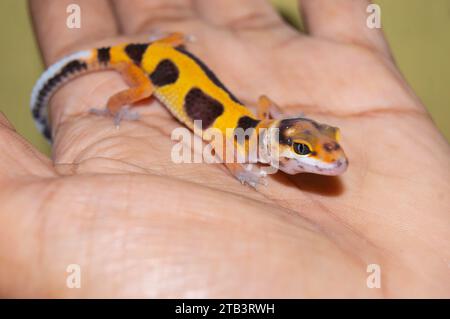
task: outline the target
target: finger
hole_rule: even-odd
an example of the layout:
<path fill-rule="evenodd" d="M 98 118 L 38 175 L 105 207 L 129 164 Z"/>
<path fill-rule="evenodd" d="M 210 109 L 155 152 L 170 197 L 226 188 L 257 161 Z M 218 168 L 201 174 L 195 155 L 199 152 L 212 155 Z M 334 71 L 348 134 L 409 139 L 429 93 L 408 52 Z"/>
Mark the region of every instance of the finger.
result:
<path fill-rule="evenodd" d="M 104 0 L 93 1 L 85 0 L 63 0 L 59 1 L 43 0 L 32 0 L 30 3 L 30 9 L 33 20 L 34 27 L 42 53 L 47 65 L 55 62 L 65 55 L 84 49 L 95 47 L 99 45 L 98 43 L 105 39 L 109 39 L 117 35 L 117 25 L 111 8 L 108 1 Z M 46 105 L 42 107 L 49 107 L 52 130 L 57 132 L 57 128 L 69 118 L 71 114 L 80 114 L 85 110 L 81 109 L 82 102 L 88 91 L 86 86 L 84 92 L 79 92 L 73 89 L 73 83 L 69 83 L 66 87 L 67 90 L 65 95 L 59 90 L 52 98 L 49 106 Z M 74 19 L 79 12 L 79 16 L 80 28 L 70 28 L 68 23 L 72 17 Z M 74 4 L 78 6 L 79 11 L 68 11 L 68 6 Z M 68 141 L 62 140 L 60 144 L 64 145 Z M 58 139 L 57 135 L 53 135 L 54 140 Z M 67 102 L 72 100 L 72 104 Z"/>
<path fill-rule="evenodd" d="M 228 27 L 236 30 L 253 29 L 267 29 L 272 28 L 278 25 L 284 25 L 281 18 L 270 3 L 265 0 L 248 0 L 244 1 L 236 0 L 216 0 L 212 1 L 208 0 L 195 0 L 197 9 L 202 18 L 214 25 Z"/>
<path fill-rule="evenodd" d="M 50 159 L 45 156 L 37 150 L 27 141 L 17 133 L 11 124 L 0 111 L 0 149 L 4 151 L 0 151 L 0 181 L 3 182 L 10 178 L 16 178 L 20 176 L 36 176 L 49 177 L 55 175 L 52 169 Z"/>
<path fill-rule="evenodd" d="M 113 3 L 119 23 L 122 32 L 126 34 L 147 33 L 166 26 L 171 23 L 178 23 L 191 20 L 196 16 L 192 5 L 192 1 L 188 0 L 134 0 L 131 6 L 129 0 L 114 0 Z M 183 31 L 185 30 L 168 30 L 170 31 Z"/>
<path fill-rule="evenodd" d="M 389 47 L 380 28 L 370 28 L 367 22 L 370 14 L 367 11 L 370 4 L 370 0 L 340 0 L 336 1 L 322 0 L 300 0 L 301 10 L 304 23 L 307 30 L 311 35 L 335 41 L 363 46 L 377 51 L 391 58 Z"/>
<path fill-rule="evenodd" d="M 52 63 L 59 58 L 73 51 L 78 50 L 83 47 L 90 47 L 90 43 L 117 35 L 117 26 L 111 9 L 107 0 L 98 0 L 94 1 L 88 0 L 62 0 L 58 1 L 46 0 L 30 0 L 30 9 L 35 32 L 46 64 Z M 67 11 L 70 4 L 75 4 L 79 6 L 80 10 L 80 28 L 70 28 L 67 23 L 70 15 L 77 12 Z"/>

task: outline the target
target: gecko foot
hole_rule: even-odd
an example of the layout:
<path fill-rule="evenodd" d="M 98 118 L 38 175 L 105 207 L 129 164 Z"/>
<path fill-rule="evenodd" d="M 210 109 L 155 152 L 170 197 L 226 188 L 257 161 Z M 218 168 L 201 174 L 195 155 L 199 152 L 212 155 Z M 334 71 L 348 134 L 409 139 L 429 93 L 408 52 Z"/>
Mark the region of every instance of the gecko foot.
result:
<path fill-rule="evenodd" d="M 268 184 L 267 180 L 264 178 L 268 175 L 267 174 L 264 170 L 258 170 L 253 169 L 253 165 L 249 164 L 242 170 L 236 173 L 236 178 L 243 184 L 247 183 L 249 185 L 255 188 L 259 185 L 267 186 Z"/>
<path fill-rule="evenodd" d="M 111 114 L 107 108 L 91 108 L 90 110 L 89 108 L 89 113 L 92 114 L 100 116 L 107 116 L 111 115 Z"/>
<path fill-rule="evenodd" d="M 124 105 L 114 116 L 114 125 L 119 128 L 121 120 L 129 120 L 133 121 L 139 119 L 139 114 L 138 112 L 130 111 L 129 107 L 125 106 Z M 89 113 L 101 116 L 110 116 L 112 115 L 108 108 L 90 108 Z"/>
<path fill-rule="evenodd" d="M 128 107 L 125 106 L 121 108 L 114 117 L 114 125 L 117 127 L 119 127 L 122 120 L 127 120 L 134 121 L 139 119 L 139 113 L 134 111 L 130 111 Z"/>

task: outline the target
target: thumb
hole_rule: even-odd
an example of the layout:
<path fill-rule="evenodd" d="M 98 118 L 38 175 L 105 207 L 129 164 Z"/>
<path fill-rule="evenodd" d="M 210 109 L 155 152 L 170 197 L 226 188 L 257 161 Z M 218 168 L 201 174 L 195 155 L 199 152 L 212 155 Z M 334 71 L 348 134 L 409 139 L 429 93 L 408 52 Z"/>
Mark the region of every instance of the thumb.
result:
<path fill-rule="evenodd" d="M 0 112 L 0 180 L 22 176 L 31 176 L 50 177 L 56 175 L 53 169 L 52 161 L 32 146 L 29 142 L 19 135 L 3 113 Z"/>

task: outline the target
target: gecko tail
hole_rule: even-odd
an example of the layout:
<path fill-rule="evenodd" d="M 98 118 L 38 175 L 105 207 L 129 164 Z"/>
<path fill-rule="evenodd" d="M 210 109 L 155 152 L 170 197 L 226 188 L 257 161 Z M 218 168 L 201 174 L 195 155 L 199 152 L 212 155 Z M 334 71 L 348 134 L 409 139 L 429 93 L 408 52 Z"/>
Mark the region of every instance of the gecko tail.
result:
<path fill-rule="evenodd" d="M 51 97 L 55 91 L 71 79 L 79 75 L 87 72 L 91 70 L 95 67 L 94 63 L 90 63 L 93 59 L 96 52 L 89 50 L 85 50 L 74 53 L 67 56 L 50 66 L 40 77 L 33 88 L 31 96 L 30 106 L 35 123 L 40 132 L 50 141 L 51 139 L 51 132 L 49 124 L 47 105 Z"/>

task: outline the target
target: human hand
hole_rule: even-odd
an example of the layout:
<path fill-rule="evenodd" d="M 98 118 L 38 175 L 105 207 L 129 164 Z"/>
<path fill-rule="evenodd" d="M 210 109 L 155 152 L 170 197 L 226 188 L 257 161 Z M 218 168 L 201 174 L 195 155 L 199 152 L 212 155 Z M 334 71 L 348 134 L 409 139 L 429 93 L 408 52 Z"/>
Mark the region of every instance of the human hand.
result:
<path fill-rule="evenodd" d="M 157 101 L 139 109 L 140 121 L 122 123 L 120 129 L 113 127 L 111 119 L 88 114 L 89 108 L 104 106 L 108 97 L 126 87 L 119 75 L 112 72 L 97 72 L 71 81 L 53 97 L 51 107 L 54 142 L 52 159 L 43 156 L 19 136 L 3 117 L 0 127 L 1 156 L 0 161 L 0 284 L 3 296 L 112 297 L 370 297 L 449 296 L 450 204 L 446 196 L 450 191 L 450 147 L 430 119 L 425 109 L 397 70 L 381 31 L 365 27 L 367 1 L 301 1 L 309 36 L 289 28 L 264 0 L 136 1 L 111 1 L 81 1 L 82 28 L 73 30 L 65 28 L 67 1 L 31 1 L 31 11 L 42 52 L 48 64 L 75 50 L 145 39 L 151 30 L 178 31 L 194 35 L 197 41 L 186 46 L 209 65 L 235 95 L 248 104 L 254 104 L 259 94 L 268 94 L 289 114 L 305 112 L 307 116 L 341 128 L 343 145 L 350 161 L 349 170 L 339 178 L 305 174 L 290 176 L 279 173 L 269 177 L 269 185 L 255 190 L 238 183 L 222 165 L 194 164 L 174 164 L 171 160 L 171 131 L 180 125 Z M 79 263 L 82 271 L 82 288 L 73 290 L 66 287 L 66 266 Z M 367 264 L 380 264 L 382 277 L 381 290 L 366 287 Z"/>

